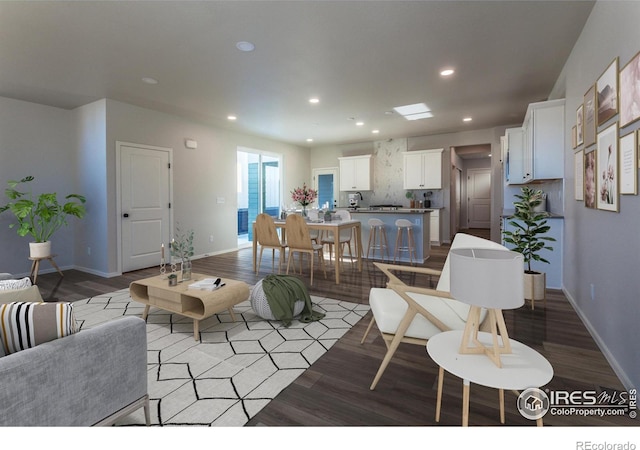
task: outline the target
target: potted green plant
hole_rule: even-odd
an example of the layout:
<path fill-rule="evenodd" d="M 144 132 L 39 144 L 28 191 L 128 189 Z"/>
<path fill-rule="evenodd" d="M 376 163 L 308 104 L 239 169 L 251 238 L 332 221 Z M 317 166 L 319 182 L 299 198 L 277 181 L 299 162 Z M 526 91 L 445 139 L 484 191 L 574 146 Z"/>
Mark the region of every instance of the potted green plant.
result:
<path fill-rule="evenodd" d="M 410 203 L 409 207 L 411 208 L 415 208 L 415 201 L 413 191 L 406 191 L 405 196 L 408 200 L 409 198 Z"/>
<path fill-rule="evenodd" d="M 515 195 L 518 201 L 514 202 L 515 211 L 508 223 L 513 227 L 513 231 L 503 230 L 504 243 L 511 244 L 511 249 L 522 254 L 525 265 L 525 298 L 533 301 L 544 299 L 546 292 L 546 273 L 532 270 L 531 261 L 537 261 L 549 264 L 549 261 L 539 254 L 544 250 L 553 251 L 552 247 L 546 244 L 556 239 L 545 235 L 550 229 L 546 219 L 549 214 L 545 211 L 537 211 L 544 198 L 543 191 L 523 186 L 520 195 Z"/>
<path fill-rule="evenodd" d="M 186 281 L 191 279 L 191 270 L 192 264 L 191 259 L 194 254 L 194 248 L 193 244 L 194 236 L 194 231 L 190 230 L 185 233 L 183 233 L 180 229 L 177 225 L 175 237 L 170 244 L 170 252 L 171 256 L 180 259 L 182 277 L 182 281 Z"/>
<path fill-rule="evenodd" d="M 30 188 L 25 192 L 17 190 L 22 185 L 28 186 L 34 180 L 34 176 L 28 176 L 18 181 L 13 180 L 7 181 L 8 186 L 5 190 L 5 194 L 9 199 L 8 203 L 0 207 L 0 213 L 11 210 L 18 223 L 12 223 L 8 226 L 13 229 L 17 224 L 17 234 L 21 236 L 31 235 L 35 242 L 30 242 L 31 256 L 43 258 L 51 255 L 51 238 L 55 232 L 64 226 L 68 225 L 67 216 L 73 216 L 82 219 L 86 213 L 85 204 L 86 200 L 83 196 L 76 194 L 70 194 L 65 197 L 66 202 L 59 203 L 56 193 L 43 193 L 35 197 Z"/>

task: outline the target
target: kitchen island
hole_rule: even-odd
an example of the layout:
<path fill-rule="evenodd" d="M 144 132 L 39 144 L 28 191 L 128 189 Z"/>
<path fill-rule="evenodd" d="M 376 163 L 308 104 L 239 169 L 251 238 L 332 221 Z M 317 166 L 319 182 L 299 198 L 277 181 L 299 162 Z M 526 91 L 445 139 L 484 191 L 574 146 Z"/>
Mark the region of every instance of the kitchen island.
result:
<path fill-rule="evenodd" d="M 374 218 L 380 219 L 384 223 L 388 241 L 388 260 L 393 261 L 395 253 L 397 230 L 395 223 L 396 219 L 407 219 L 413 223 L 413 231 L 416 248 L 415 259 L 418 263 L 423 263 L 430 257 L 430 219 L 431 209 L 426 209 L 394 208 L 390 209 L 378 208 L 359 208 L 354 210 L 350 209 L 352 218 L 361 222 L 361 229 L 364 257 L 370 259 L 381 259 L 379 250 L 375 252 L 375 258 L 373 258 L 373 249 L 369 255 L 368 248 L 370 229 L 368 223 L 369 219 Z M 399 254 L 396 262 L 410 262 L 409 253 L 405 251 Z M 406 231 L 403 235 L 406 246 Z"/>

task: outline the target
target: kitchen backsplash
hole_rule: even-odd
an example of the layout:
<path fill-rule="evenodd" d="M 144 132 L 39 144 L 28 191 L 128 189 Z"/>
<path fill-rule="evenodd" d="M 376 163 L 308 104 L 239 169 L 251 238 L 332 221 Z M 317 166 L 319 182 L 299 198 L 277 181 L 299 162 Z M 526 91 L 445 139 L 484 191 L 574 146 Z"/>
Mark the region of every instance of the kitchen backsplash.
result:
<path fill-rule="evenodd" d="M 374 148 L 373 191 L 361 191 L 363 198 L 360 202 L 360 206 L 387 204 L 409 206 L 409 201 L 406 197 L 406 192 L 403 186 L 403 157 L 402 153 L 408 151 L 408 139 L 400 138 L 374 142 Z M 426 197 L 431 201 L 431 207 L 441 207 L 443 203 L 442 190 L 413 190 L 416 200 L 425 200 L 423 194 L 431 192 L 431 196 Z M 348 206 L 348 192 L 340 192 L 339 206 Z"/>

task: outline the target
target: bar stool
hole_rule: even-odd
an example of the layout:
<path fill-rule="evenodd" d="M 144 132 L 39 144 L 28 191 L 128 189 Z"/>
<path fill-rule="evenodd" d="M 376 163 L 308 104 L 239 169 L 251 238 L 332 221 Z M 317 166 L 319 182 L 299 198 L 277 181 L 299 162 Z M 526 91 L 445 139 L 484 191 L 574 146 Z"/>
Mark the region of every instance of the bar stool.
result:
<path fill-rule="evenodd" d="M 383 261 L 385 252 L 387 255 L 387 259 L 389 259 L 388 242 L 385 225 L 382 220 L 376 218 L 372 218 L 367 221 L 370 228 L 369 238 L 367 252 L 367 258 L 369 258 L 370 250 L 373 250 L 373 256 L 375 260 L 375 254 L 376 248 L 380 253 L 380 257 Z"/>
<path fill-rule="evenodd" d="M 416 248 L 413 233 L 413 223 L 406 219 L 397 219 L 395 223 L 397 227 L 397 232 L 394 259 L 395 264 L 400 252 L 404 251 L 409 253 L 409 259 L 412 266 L 414 263 L 414 257 L 416 254 Z M 407 245 L 403 247 L 403 233 L 406 229 L 407 235 Z"/>

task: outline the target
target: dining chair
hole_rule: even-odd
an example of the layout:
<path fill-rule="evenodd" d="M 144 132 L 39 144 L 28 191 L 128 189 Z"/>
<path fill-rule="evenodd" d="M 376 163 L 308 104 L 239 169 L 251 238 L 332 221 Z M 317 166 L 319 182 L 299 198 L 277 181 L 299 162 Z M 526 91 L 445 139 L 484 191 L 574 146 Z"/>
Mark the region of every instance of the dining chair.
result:
<path fill-rule="evenodd" d="M 311 241 L 316 244 L 320 243 L 323 233 L 319 230 L 314 229 L 309 230 Z M 311 220 L 318 220 L 319 218 L 319 214 L 317 209 L 313 209 L 308 211 L 308 218 Z"/>
<path fill-rule="evenodd" d="M 287 245 L 289 249 L 289 254 L 287 260 L 287 274 L 289 274 L 290 266 L 293 259 L 294 253 L 299 253 L 300 257 L 300 270 L 302 274 L 302 262 L 304 253 L 310 253 L 310 284 L 313 285 L 314 263 L 314 254 L 317 253 L 326 279 L 326 273 L 323 254 L 323 244 L 314 244 L 311 240 L 309 229 L 304 218 L 296 214 L 287 216 L 286 221 L 286 235 Z"/>
<path fill-rule="evenodd" d="M 353 236 L 353 227 L 348 229 L 344 229 L 339 232 L 339 243 L 341 247 L 341 259 L 343 259 L 345 246 L 348 246 L 351 261 L 353 264 L 353 254 L 351 244 Z M 321 239 L 321 243 L 329 246 L 329 263 L 332 259 L 333 248 L 335 241 L 333 232 L 330 232 Z M 351 220 L 351 215 L 349 211 L 345 210 L 337 210 L 334 215 L 343 221 Z M 337 248 L 336 253 L 337 255 Z"/>
<path fill-rule="evenodd" d="M 266 247 L 272 249 L 272 273 L 275 269 L 275 251 L 276 249 L 280 251 L 278 273 L 281 273 L 282 263 L 287 244 L 283 242 L 278 234 L 273 217 L 265 213 L 261 213 L 256 218 L 256 236 L 254 236 L 260 246 L 260 253 L 257 263 L 256 274 L 258 274 L 260 269 L 260 264 L 262 259 L 263 251 Z"/>

